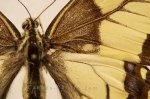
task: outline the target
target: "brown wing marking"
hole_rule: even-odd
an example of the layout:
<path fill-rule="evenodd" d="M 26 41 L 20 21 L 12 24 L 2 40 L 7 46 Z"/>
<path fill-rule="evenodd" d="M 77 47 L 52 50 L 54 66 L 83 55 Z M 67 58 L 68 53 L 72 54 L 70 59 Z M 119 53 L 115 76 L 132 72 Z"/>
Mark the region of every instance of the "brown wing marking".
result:
<path fill-rule="evenodd" d="M 72 29 L 84 24 L 89 21 L 91 21 L 100 17 L 101 16 L 100 9 L 96 6 L 92 0 L 71 0 L 67 5 L 60 13 L 48 28 L 46 32 L 46 36 L 49 36 L 52 49 L 53 48 L 61 48 L 62 50 L 80 52 L 91 52 L 96 50 L 96 47 L 100 44 L 99 33 L 98 35 L 99 29 L 98 31 L 99 22 L 92 23 L 88 25 L 82 27 L 82 28 L 72 31 Z"/>
<path fill-rule="evenodd" d="M 0 54 L 3 54 L 10 51 L 15 50 L 16 46 L 16 44 L 17 40 L 22 36 L 20 34 L 13 24 L 0 12 Z"/>

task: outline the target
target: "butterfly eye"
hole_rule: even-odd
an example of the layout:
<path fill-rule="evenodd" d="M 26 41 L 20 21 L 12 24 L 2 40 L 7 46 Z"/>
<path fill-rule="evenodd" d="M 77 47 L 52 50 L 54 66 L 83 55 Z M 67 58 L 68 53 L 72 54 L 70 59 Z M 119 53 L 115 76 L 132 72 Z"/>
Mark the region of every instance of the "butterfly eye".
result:
<path fill-rule="evenodd" d="M 24 30 L 29 28 L 29 23 L 30 22 L 26 21 L 22 24 L 22 27 Z"/>

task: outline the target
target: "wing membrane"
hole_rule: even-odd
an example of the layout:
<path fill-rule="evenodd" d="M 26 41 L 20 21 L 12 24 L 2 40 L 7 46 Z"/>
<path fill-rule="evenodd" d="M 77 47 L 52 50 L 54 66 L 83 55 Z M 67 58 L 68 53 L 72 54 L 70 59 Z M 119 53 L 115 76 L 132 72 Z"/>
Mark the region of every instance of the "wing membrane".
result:
<path fill-rule="evenodd" d="M 126 99 L 128 95 L 128 93 L 127 92 L 130 94 L 131 91 L 126 91 L 127 90 L 134 90 L 132 89 L 133 87 L 132 86 L 125 90 L 124 87 L 129 86 L 128 85 L 128 83 L 124 86 L 124 82 L 129 76 L 136 81 L 141 82 L 142 82 L 143 86 L 147 85 L 145 81 L 146 77 L 147 70 L 144 69 L 144 68 L 140 70 L 141 66 L 136 66 L 137 68 L 133 69 L 136 73 L 134 74 L 131 73 L 132 69 L 129 69 L 129 71 L 125 71 L 123 67 L 127 67 L 134 66 L 129 63 L 125 63 L 122 61 L 117 60 L 93 54 L 93 55 L 71 53 L 55 51 L 50 57 L 52 57 L 48 59 L 49 61 L 49 67 L 47 64 L 47 68 L 50 73 L 53 77 L 55 81 L 58 85 L 63 85 L 67 92 L 68 90 L 73 93 L 67 93 L 68 96 L 69 96 L 73 95 L 72 99 L 82 99 L 83 96 L 86 99 L 116 99 L 116 95 L 119 99 Z M 67 99 L 71 98 L 70 97 L 66 97 L 65 89 L 64 92 L 61 91 L 63 98 Z M 70 84 L 72 85 L 73 89 L 68 89 Z M 144 89 L 138 92 L 140 93 L 144 93 Z M 53 61 L 55 60 L 55 63 L 57 62 L 57 64 L 55 64 L 50 63 Z M 63 80 L 66 80 L 66 85 L 64 84 Z M 140 89 L 140 86 L 139 86 L 135 88 L 139 89 L 138 90 Z M 61 67 L 56 67 L 59 66 L 58 64 L 61 64 Z M 58 88 L 62 91 L 61 87 Z M 135 87 L 137 84 L 139 83 L 135 83 Z"/>
<path fill-rule="evenodd" d="M 66 6 L 58 15 L 52 23 L 48 28 L 46 32 L 46 37 L 49 41 L 49 46 L 52 48 L 65 51 L 61 55 L 63 62 L 62 66 L 65 69 L 60 72 L 64 75 L 65 73 L 65 80 L 68 81 L 70 86 L 72 86 L 69 91 L 73 90 L 73 97 L 69 96 L 64 98 L 67 99 L 72 98 L 76 96 L 76 99 L 110 99 L 108 98 L 114 99 L 119 98 L 117 99 L 136 98 L 138 94 L 141 99 L 147 99 L 148 97 L 148 74 L 150 71 L 143 69 L 144 67 L 140 65 L 150 65 L 149 37 L 150 25 L 149 9 L 150 3 L 148 0 L 116 0 L 112 1 L 108 0 L 71 0 Z M 59 75 L 52 73 L 56 82 L 58 82 Z M 52 72 L 49 65 L 47 67 L 50 73 Z M 66 53 L 68 52 L 75 52 L 73 53 Z M 50 55 L 51 58 L 54 55 Z M 62 94 L 66 94 L 63 91 Z"/>
<path fill-rule="evenodd" d="M 46 32 L 46 36 L 50 39 L 50 45 L 52 48 L 59 49 L 66 51 L 82 53 L 85 53 L 98 52 L 100 55 L 117 59 L 125 61 L 128 61 L 136 63 L 140 63 L 148 65 L 150 61 L 149 60 L 149 48 L 149 43 L 150 19 L 149 14 L 148 14 L 150 10 L 149 8 L 150 2 L 145 0 L 117 0 L 113 1 L 105 0 L 106 1 L 100 0 L 71 0 L 66 6 L 58 15 L 52 23 L 48 28 Z"/>
<path fill-rule="evenodd" d="M 72 83 L 82 92 L 87 95 L 89 99 L 91 98 L 92 99 L 116 99 L 115 95 L 119 96 L 116 98 L 123 99 L 127 99 L 125 98 L 129 95 L 128 94 L 124 89 L 127 85 L 124 86 L 124 81 L 128 81 L 129 80 L 125 80 L 127 76 L 126 75 L 131 78 L 138 82 L 142 82 L 143 84 L 143 86 L 145 86 L 144 83 L 145 85 L 144 79 L 146 79 L 144 75 L 146 74 L 146 70 L 140 70 L 140 65 L 134 67 L 137 67 L 133 71 L 136 73 L 134 74 L 131 73 L 132 70 L 130 69 L 130 70 L 126 72 L 124 71 L 124 67 L 129 67 L 130 63 L 124 63 L 124 62 L 108 58 L 95 55 L 75 54 L 66 53 L 62 53 L 62 56 L 65 62 L 66 72 L 67 76 L 71 79 Z M 135 86 L 132 87 L 132 85 L 127 87 L 131 91 L 127 91 L 132 94 L 132 92 L 134 88 L 138 83 L 135 83 Z M 140 93 L 144 93 L 144 90 L 146 89 L 142 88 L 144 89 L 140 91 Z M 109 89 L 109 91 L 106 87 L 107 84 Z M 140 88 L 138 89 L 139 86 L 138 84 L 138 87 L 135 87 L 139 90 Z M 80 56 L 82 59 L 82 60 L 79 58 Z M 141 74 L 143 75 L 142 77 L 141 79 Z M 108 95 L 109 97 L 109 98 L 107 97 Z M 102 81 L 99 80 L 101 79 Z"/>
<path fill-rule="evenodd" d="M 10 21 L 0 12 L 0 55 L 7 53 L 11 51 L 15 51 L 15 49 L 17 45 L 16 44 L 18 43 L 16 43 L 19 38 L 21 37 L 19 32 L 18 31 Z"/>
<path fill-rule="evenodd" d="M 0 77 L 0 81 L 1 79 L 0 84 L 0 90 L 1 88 L 0 93 L 0 99 L 5 99 L 10 86 L 12 82 L 18 73 L 24 63 L 24 57 L 20 54 L 19 53 L 13 56 L 9 55 L 8 55 L 4 57 L 1 56 L 1 60 L 0 61 L 1 65 L 0 66 L 1 66 L 0 70 L 1 68 Z"/>
<path fill-rule="evenodd" d="M 61 49 L 64 50 L 72 50 L 78 52 L 83 52 L 94 51 L 100 42 L 99 43 L 98 26 L 99 22 L 97 22 L 81 27 L 83 28 L 78 27 L 78 26 L 83 25 L 88 21 L 91 21 L 99 17 L 100 17 L 100 13 L 96 13 L 100 11 L 96 5 L 95 6 L 91 0 L 85 1 L 87 0 L 80 1 L 82 0 L 73 0 L 68 3 L 68 4 L 57 17 L 59 20 L 54 21 L 48 28 L 46 34 L 48 36 L 49 36 L 51 44 L 51 47 L 57 48 L 62 47 Z M 87 43 L 89 48 L 89 49 L 84 50 L 83 47 L 84 45 L 85 47 Z M 76 28 L 80 28 L 81 29 L 74 29 Z M 50 26 L 54 25 L 53 26 L 53 27 Z"/>

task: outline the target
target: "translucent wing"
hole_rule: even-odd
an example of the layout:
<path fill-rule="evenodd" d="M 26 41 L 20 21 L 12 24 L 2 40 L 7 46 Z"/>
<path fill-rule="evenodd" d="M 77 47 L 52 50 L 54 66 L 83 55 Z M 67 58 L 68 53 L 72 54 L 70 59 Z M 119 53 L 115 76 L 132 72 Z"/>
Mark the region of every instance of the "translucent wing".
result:
<path fill-rule="evenodd" d="M 12 23 L 0 12 L 0 90 L 1 88 L 0 93 L 0 99 L 5 99 L 7 93 L 9 89 L 11 83 L 17 74 L 21 67 L 24 61 L 23 56 L 19 53 L 16 54 L 17 46 L 17 42 L 19 39 L 21 37 L 19 33 Z"/>
<path fill-rule="evenodd" d="M 149 48 L 150 14 L 150 1 L 148 0 L 87 0 L 71 0 L 58 15 L 52 23 L 48 28 L 45 35 L 45 48 L 51 48 L 66 51 L 58 55 L 59 51 L 51 55 L 48 55 L 46 59 L 48 60 L 46 65 L 49 72 L 53 77 L 58 85 L 64 99 L 126 99 L 128 96 L 128 99 L 148 99 L 148 93 L 150 81 L 149 80 L 150 74 L 149 76 L 150 71 L 141 65 L 150 65 L 149 57 L 150 53 Z M 75 52 L 73 53 L 66 53 L 68 52 Z"/>

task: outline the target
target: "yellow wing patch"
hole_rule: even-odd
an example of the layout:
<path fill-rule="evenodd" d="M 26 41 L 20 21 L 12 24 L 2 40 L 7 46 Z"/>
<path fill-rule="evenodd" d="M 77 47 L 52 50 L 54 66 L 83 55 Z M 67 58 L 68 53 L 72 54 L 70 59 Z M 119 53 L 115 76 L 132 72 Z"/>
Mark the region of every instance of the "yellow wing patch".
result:
<path fill-rule="evenodd" d="M 126 99 L 128 95 L 128 94 L 124 89 L 124 82 L 126 75 L 126 73 L 124 69 L 124 62 L 117 60 L 100 56 L 95 55 L 93 54 L 89 55 L 83 54 L 76 54 L 63 52 L 61 55 L 65 63 L 66 73 L 67 76 L 73 84 L 79 91 L 79 92 L 83 94 L 85 99 L 106 99 L 108 92 L 106 85 L 110 86 L 109 87 L 110 99 L 116 99 L 116 97 L 119 99 Z M 147 70 L 143 69 L 141 71 L 142 78 L 145 79 L 146 71 Z"/>
<path fill-rule="evenodd" d="M 106 89 L 105 85 L 106 86 L 103 80 L 98 77 L 93 71 L 91 67 L 86 64 L 73 62 L 65 62 L 65 64 L 67 71 L 67 75 L 71 81 L 78 89 L 81 93 L 86 94 L 84 95 L 90 97 L 88 98 L 96 99 L 100 99 L 106 97 Z"/>
<path fill-rule="evenodd" d="M 123 51 L 116 49 L 108 47 L 102 45 L 101 47 L 100 45 L 100 51 L 97 53 L 103 56 L 108 57 L 115 59 L 121 60 L 128 61 L 136 63 L 139 63 L 140 61 L 140 59 L 138 55 L 132 54 L 128 52 Z"/>
<path fill-rule="evenodd" d="M 4 70 L 3 64 L 5 60 L 10 56 L 8 55 L 2 55 L 4 56 L 0 56 L 0 76 L 3 72 L 3 68 Z"/>
<path fill-rule="evenodd" d="M 111 1 L 113 2 L 112 4 L 117 7 L 119 7 L 121 3 L 123 4 L 123 2 L 128 2 L 127 4 L 122 5 L 122 7 L 118 11 L 116 10 L 115 12 L 115 8 L 112 8 L 113 6 L 109 6 L 114 12 L 107 17 L 109 18 L 104 19 L 99 26 L 100 34 L 100 38 L 102 45 L 100 45 L 100 48 L 98 54 L 112 58 L 118 59 L 120 60 L 132 62 L 136 63 L 140 63 L 142 59 L 141 58 L 140 56 L 142 52 L 143 54 L 143 47 L 146 40 L 147 42 L 148 36 L 149 33 L 150 35 L 150 2 L 142 1 L 135 1 L 137 2 L 131 1 L 127 1 L 117 0 L 115 5 L 115 1 Z M 97 0 L 96 3 L 102 10 L 103 8 L 102 4 L 105 4 L 106 1 L 105 0 L 103 1 Z M 149 46 L 149 45 L 148 41 L 145 46 Z M 105 11 L 108 12 L 110 11 Z"/>
<path fill-rule="evenodd" d="M 105 22 L 102 22 L 100 29 L 101 41 L 103 44 L 104 45 L 114 48 L 122 50 L 130 53 L 137 54 L 141 53 L 142 52 L 142 48 L 143 42 L 144 42 L 146 38 L 146 33 L 145 35 L 137 32 L 133 30 L 122 26 L 118 24 L 113 23 L 108 21 L 103 21 Z"/>
<path fill-rule="evenodd" d="M 112 1 L 108 0 L 95 0 L 95 3 L 101 8 L 101 12 L 104 14 L 109 12 L 113 10 L 119 6 L 124 0 L 110 0 Z"/>
<path fill-rule="evenodd" d="M 149 12 L 150 8 L 150 3 L 146 3 L 136 2 L 132 2 L 128 4 L 124 7 L 125 9 L 134 13 L 137 13 L 145 16 L 150 17 L 150 10 Z M 144 10 L 143 11 L 143 9 L 144 9 Z"/>
<path fill-rule="evenodd" d="M 134 14 L 127 12 L 119 11 L 114 14 L 110 16 L 110 18 L 128 27 L 141 32 L 142 33 L 144 33 L 149 34 L 150 32 L 150 18 Z"/>

